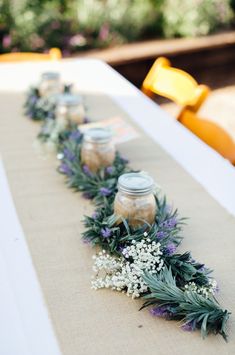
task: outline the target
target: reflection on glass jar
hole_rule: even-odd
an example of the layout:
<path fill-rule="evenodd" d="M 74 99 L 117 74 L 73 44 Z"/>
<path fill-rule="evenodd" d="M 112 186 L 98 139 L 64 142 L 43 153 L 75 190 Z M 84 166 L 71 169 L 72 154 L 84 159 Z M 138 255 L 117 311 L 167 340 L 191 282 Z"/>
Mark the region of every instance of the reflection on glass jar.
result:
<path fill-rule="evenodd" d="M 153 192 L 154 184 L 153 179 L 149 176 L 142 173 L 128 173 L 120 176 L 118 180 L 118 192 L 116 195 L 114 203 L 114 212 L 116 215 L 128 220 L 129 225 L 135 228 L 141 226 L 146 223 L 153 224 L 155 219 L 156 213 L 156 203 L 155 198 Z M 121 218 L 120 218 L 117 223 L 121 223 Z"/>
<path fill-rule="evenodd" d="M 60 77 L 59 73 L 55 72 L 46 72 L 41 75 L 41 79 L 39 85 L 39 93 L 41 97 L 47 97 L 51 95 L 59 94 L 62 90 L 62 86 L 60 81 Z"/>
<path fill-rule="evenodd" d="M 81 158 L 82 164 L 87 165 L 90 170 L 95 173 L 98 169 L 112 165 L 115 158 L 115 148 L 112 142 L 112 136 L 111 132 L 107 129 L 103 128 L 92 128 L 85 132 L 82 146 L 81 151 Z"/>
<path fill-rule="evenodd" d="M 70 120 L 78 124 L 80 124 L 84 123 L 85 117 L 85 110 L 83 104 L 82 99 L 80 96 L 69 93 L 64 93 L 66 94 L 61 94 L 58 98 L 56 112 L 56 117 L 58 121 L 64 120 L 62 121 Z"/>

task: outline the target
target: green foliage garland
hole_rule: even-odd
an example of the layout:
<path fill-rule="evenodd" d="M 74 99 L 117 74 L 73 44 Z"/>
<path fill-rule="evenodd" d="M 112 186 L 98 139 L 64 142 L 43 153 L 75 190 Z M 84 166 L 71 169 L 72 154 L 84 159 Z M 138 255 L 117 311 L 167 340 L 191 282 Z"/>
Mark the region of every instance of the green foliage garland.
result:
<path fill-rule="evenodd" d="M 32 86 L 28 91 L 26 95 L 26 98 L 24 106 L 24 112 L 26 116 L 35 121 L 43 121 L 49 118 L 50 119 L 55 119 L 55 112 L 57 99 L 57 95 L 55 95 L 47 97 L 41 97 L 37 86 Z M 64 85 L 63 93 L 64 91 L 64 93 L 72 91 L 71 90 L 71 85 Z"/>
<path fill-rule="evenodd" d="M 145 299 L 144 308 L 149 306 L 153 307 L 151 313 L 155 316 L 184 321 L 182 327 L 186 330 L 200 329 L 203 337 L 210 333 L 221 334 L 227 341 L 226 324 L 230 313 L 220 307 L 214 296 L 215 290 L 214 280 L 210 276 L 211 270 L 207 269 L 204 265 L 193 260 L 189 252 L 181 254 L 175 252 L 182 240 L 181 232 L 184 219 L 179 218 L 177 210 L 172 210 L 167 203 L 165 198 L 160 198 L 159 194 L 155 194 L 157 209 L 155 221 L 152 225 L 146 223 L 140 228 L 132 228 L 126 220 L 114 215 L 113 204 L 114 198 L 117 191 L 117 182 L 120 175 L 132 171 L 124 157 L 123 159 L 117 151 L 114 163 L 108 167 L 100 169 L 97 173 L 92 173 L 87 166 L 81 163 L 81 147 L 83 136 L 76 125 L 68 120 L 67 127 L 57 133 L 55 144 L 60 162 L 58 171 L 66 176 L 66 185 L 76 191 L 83 191 L 83 196 L 93 200 L 96 209 L 92 216 L 85 216 L 84 220 L 85 230 L 83 234 L 84 242 L 102 248 L 103 252 L 99 253 L 95 258 L 101 270 L 103 261 L 108 262 L 105 278 L 98 279 L 95 288 L 111 287 L 119 291 L 130 292 Z M 29 93 L 25 106 L 27 115 L 36 120 L 46 120 L 38 137 L 43 142 L 50 140 L 55 123 L 54 116 L 55 102 L 50 97 L 46 103 L 39 96 L 38 91 L 35 87 Z M 151 257 L 152 263 L 150 268 L 145 255 Z M 138 261 L 138 255 L 143 258 Z M 155 257 L 157 263 L 153 262 Z M 109 264 L 111 269 L 107 270 Z"/>
<path fill-rule="evenodd" d="M 87 166 L 82 164 L 80 155 L 82 138 L 82 133 L 79 138 L 79 131 L 77 131 L 77 139 L 73 140 L 73 135 L 70 135 L 70 138 L 64 142 L 59 171 L 66 176 L 66 180 L 67 186 L 77 191 L 82 191 L 85 198 L 92 199 L 97 204 L 108 204 L 112 202 L 117 191 L 117 181 L 119 176 L 124 173 L 130 171 L 127 167 L 127 160 L 121 157 L 117 151 L 115 159 L 112 165 L 106 168 L 102 168 L 96 173 L 92 173 Z"/>

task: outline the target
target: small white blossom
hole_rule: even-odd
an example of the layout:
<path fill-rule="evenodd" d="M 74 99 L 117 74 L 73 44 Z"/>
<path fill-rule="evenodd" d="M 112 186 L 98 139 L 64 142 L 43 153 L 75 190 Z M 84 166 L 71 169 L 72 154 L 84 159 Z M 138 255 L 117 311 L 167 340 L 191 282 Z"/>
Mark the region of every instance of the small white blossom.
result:
<path fill-rule="evenodd" d="M 201 295 L 205 297 L 205 298 L 209 298 L 210 296 L 214 295 L 217 289 L 217 283 L 215 279 L 209 279 L 209 281 L 208 285 L 204 286 L 199 286 L 194 283 L 196 282 L 189 282 L 189 283 L 185 285 L 185 290 L 188 291 L 196 292 L 196 293 Z"/>
<path fill-rule="evenodd" d="M 47 136 L 46 143 L 46 147 L 48 151 L 54 151 L 56 148 L 56 146 L 58 143 L 59 134 L 64 130 L 66 129 L 67 123 L 66 119 L 62 118 L 64 119 L 59 118 L 61 119 L 54 119 L 56 120 L 50 119 L 46 120 L 43 127 L 43 131 L 46 132 Z M 62 159 L 64 157 L 59 155 L 58 159 Z"/>
<path fill-rule="evenodd" d="M 57 155 L 57 159 L 60 160 L 62 160 L 64 158 L 64 154 L 62 153 L 58 153 Z"/>
<path fill-rule="evenodd" d="M 94 272 L 96 272 L 96 276 L 92 283 L 92 289 L 108 288 L 119 291 L 126 291 L 127 295 L 133 298 L 139 297 L 142 293 L 147 291 L 147 286 L 144 281 L 143 276 L 144 271 L 147 271 L 152 274 L 156 274 L 163 268 L 164 264 L 162 257 L 161 259 L 162 253 L 160 243 L 152 242 L 150 239 L 144 240 L 137 242 L 133 240 L 131 245 L 125 248 L 122 252 L 123 256 L 119 257 L 114 257 L 103 251 L 94 257 L 95 262 L 93 268 Z"/>

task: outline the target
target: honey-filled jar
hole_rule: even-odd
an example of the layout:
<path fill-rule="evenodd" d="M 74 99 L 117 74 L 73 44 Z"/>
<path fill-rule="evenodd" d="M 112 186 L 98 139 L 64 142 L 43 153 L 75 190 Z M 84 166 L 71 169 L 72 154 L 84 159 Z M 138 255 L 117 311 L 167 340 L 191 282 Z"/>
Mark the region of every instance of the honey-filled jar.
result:
<path fill-rule="evenodd" d="M 145 223 L 152 224 L 154 223 L 156 214 L 156 203 L 153 191 L 154 191 L 154 183 L 153 179 L 149 176 L 142 173 L 127 173 L 120 176 L 118 180 L 118 191 L 115 197 L 114 204 L 114 214 L 128 220 L 129 225 L 135 228 L 143 226 Z M 120 218 L 117 223 L 121 223 L 121 218 Z"/>
<path fill-rule="evenodd" d="M 85 111 L 82 99 L 80 96 L 69 93 L 65 93 L 60 95 L 59 96 L 57 101 L 56 112 L 56 118 L 59 120 L 70 120 L 78 124 L 80 124 L 84 123 L 85 117 Z"/>
<path fill-rule="evenodd" d="M 114 145 L 112 141 L 112 133 L 108 129 L 102 128 L 92 128 L 84 132 L 83 143 L 81 149 L 81 160 L 82 164 L 86 165 L 92 172 L 96 173 L 100 168 L 110 166 L 114 162 L 115 156 L 115 149 Z"/>
<path fill-rule="evenodd" d="M 53 95 L 59 94 L 62 90 L 62 85 L 60 79 L 60 74 L 57 72 L 46 72 L 41 75 L 41 79 L 39 85 L 39 93 L 41 97 L 47 97 Z"/>

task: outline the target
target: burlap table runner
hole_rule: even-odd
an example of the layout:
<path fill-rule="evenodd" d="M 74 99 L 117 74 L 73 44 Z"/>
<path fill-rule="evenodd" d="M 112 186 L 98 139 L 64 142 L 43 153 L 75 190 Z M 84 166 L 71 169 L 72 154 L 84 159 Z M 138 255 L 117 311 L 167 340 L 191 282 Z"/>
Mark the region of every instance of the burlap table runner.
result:
<path fill-rule="evenodd" d="M 23 95 L 10 93 L 1 93 L 0 98 L 1 115 L 0 122 L 0 147 L 17 211 L 22 225 L 57 337 L 63 354 L 68 355 L 156 354 L 160 355 L 173 354 L 235 354 L 235 348 L 233 315 L 229 323 L 230 339 L 228 345 L 219 337 L 210 336 L 203 342 L 198 331 L 191 334 L 182 331 L 177 323 L 154 318 L 146 310 L 138 312 L 141 301 L 133 301 L 124 295 L 107 290 L 95 291 L 90 290 L 90 280 L 93 250 L 82 243 L 80 236 L 83 229 L 81 219 L 84 214 L 90 214 L 93 210 L 93 206 L 81 197 L 79 193 L 74 193 L 65 187 L 63 179 L 56 171 L 56 160 L 53 156 L 44 159 L 35 152 L 32 145 L 39 128 L 38 124 L 28 121 L 22 114 Z M 215 269 L 215 276 L 220 286 L 219 301 L 231 311 L 235 311 L 235 285 L 234 278 L 235 268 L 234 255 L 235 219 L 214 201 L 200 185 L 191 177 L 154 142 L 140 131 L 140 138 L 124 144 L 119 147 L 124 156 L 129 158 L 132 166 L 149 172 L 162 187 L 171 203 L 178 207 L 180 214 L 190 218 L 184 229 L 184 241 L 180 251 L 191 250 L 194 257 Z M 119 115 L 131 121 L 109 98 L 91 93 L 85 97 L 89 110 L 89 115 L 93 120 Z"/>

